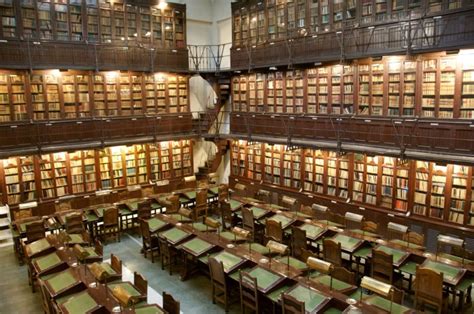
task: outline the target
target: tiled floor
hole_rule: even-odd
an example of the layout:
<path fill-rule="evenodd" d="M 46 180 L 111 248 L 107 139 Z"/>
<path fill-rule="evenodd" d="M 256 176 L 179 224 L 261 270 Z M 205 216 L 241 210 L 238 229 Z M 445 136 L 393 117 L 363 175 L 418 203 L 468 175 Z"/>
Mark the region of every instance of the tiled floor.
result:
<path fill-rule="evenodd" d="M 124 234 L 120 243 L 109 242 L 105 247 L 104 258 L 109 258 L 111 252 L 120 257 L 125 265 L 132 271 L 137 271 L 147 278 L 150 286 L 160 294 L 164 291 L 172 294 L 181 304 L 181 312 L 186 313 L 204 313 L 208 314 L 219 313 L 224 313 L 223 307 L 212 304 L 210 284 L 209 280 L 206 276 L 198 274 L 183 282 L 177 273 L 170 276 L 168 270 L 161 270 L 161 264 L 157 260 L 153 265 L 150 259 L 145 259 L 140 253 L 140 240 Z M 0 271 L 0 313 L 10 314 L 15 313 L 42 313 L 41 298 L 39 291 L 33 294 L 27 280 L 27 270 L 25 266 L 19 266 L 11 247 L 0 248 L 0 263 L 2 267 Z M 240 302 L 234 302 L 229 313 L 240 313 Z"/>

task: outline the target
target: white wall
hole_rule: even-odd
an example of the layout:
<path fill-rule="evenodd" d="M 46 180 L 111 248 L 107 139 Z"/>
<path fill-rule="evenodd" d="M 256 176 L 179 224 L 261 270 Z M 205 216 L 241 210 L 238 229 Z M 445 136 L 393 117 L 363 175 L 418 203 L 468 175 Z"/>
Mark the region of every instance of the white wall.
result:
<path fill-rule="evenodd" d="M 231 8 L 231 0 L 169 0 L 172 2 L 182 3 L 186 4 L 187 26 L 187 43 L 190 45 L 213 45 L 231 43 L 232 37 Z M 210 106 L 214 106 L 214 99 L 216 95 L 209 83 L 200 76 L 195 74 L 190 80 L 189 91 L 190 107 L 192 112 L 204 111 Z M 201 140 L 197 140 L 193 148 L 194 166 L 194 171 L 198 172 L 198 167 L 203 165 L 208 158 L 208 153 L 217 148 L 214 144 Z M 219 175 L 219 182 L 227 183 L 230 172 L 230 155 L 229 153 L 224 156 L 223 161 L 217 171 Z M 228 57 L 223 59 L 222 68 L 230 67 L 230 58 Z M 226 45 L 224 55 L 230 56 L 230 45 Z M 228 125 L 224 125 L 223 128 L 228 129 Z M 224 117 L 227 122 L 229 117 Z"/>

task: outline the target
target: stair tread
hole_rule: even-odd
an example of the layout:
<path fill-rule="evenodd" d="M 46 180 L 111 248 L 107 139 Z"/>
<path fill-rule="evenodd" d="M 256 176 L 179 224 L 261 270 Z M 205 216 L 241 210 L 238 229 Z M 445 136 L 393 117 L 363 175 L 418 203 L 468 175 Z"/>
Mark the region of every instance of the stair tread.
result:
<path fill-rule="evenodd" d="M 0 230 L 0 241 L 7 240 L 12 238 L 12 235 L 10 229 L 6 229 L 4 230 Z"/>

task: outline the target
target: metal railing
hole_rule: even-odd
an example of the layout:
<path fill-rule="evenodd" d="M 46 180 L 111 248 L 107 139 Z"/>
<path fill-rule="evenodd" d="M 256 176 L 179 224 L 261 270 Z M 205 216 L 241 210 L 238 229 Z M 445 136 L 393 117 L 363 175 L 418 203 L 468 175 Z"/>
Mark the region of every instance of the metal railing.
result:
<path fill-rule="evenodd" d="M 218 72 L 226 70 L 230 70 L 231 63 L 230 60 L 230 49 L 232 45 L 231 43 L 224 43 L 226 44 L 212 45 L 188 45 L 189 67 L 189 71 L 204 72 Z"/>

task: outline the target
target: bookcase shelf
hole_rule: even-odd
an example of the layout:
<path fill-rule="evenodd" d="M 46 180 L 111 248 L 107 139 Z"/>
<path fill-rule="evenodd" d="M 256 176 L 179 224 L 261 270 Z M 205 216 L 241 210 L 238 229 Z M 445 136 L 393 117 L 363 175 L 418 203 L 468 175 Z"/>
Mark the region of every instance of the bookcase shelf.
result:
<path fill-rule="evenodd" d="M 35 120 L 81 119 L 93 116 L 99 117 L 114 116 L 139 116 L 145 114 L 159 114 L 185 112 L 189 112 L 188 93 L 188 76 L 166 73 L 159 73 L 152 75 L 111 72 L 94 73 L 85 71 L 69 71 L 47 70 L 45 71 L 35 71 L 30 74 L 23 71 L 9 72 L 0 70 L 0 122 Z"/>
<path fill-rule="evenodd" d="M 247 75 L 233 76 L 233 110 L 237 112 L 260 112 L 298 114 L 354 114 L 362 116 L 411 117 L 451 119 L 472 119 L 474 110 L 474 65 L 472 52 L 465 50 L 456 55 L 451 53 L 442 52 L 420 55 L 415 58 L 403 56 L 386 56 L 379 59 L 360 59 L 344 65 L 329 63 L 316 67 L 287 71 L 258 72 Z"/>
<path fill-rule="evenodd" d="M 252 180 L 256 182 L 262 181 L 260 176 L 261 162 L 263 162 L 263 182 L 272 186 L 297 191 L 322 195 L 337 200 L 371 208 L 381 208 L 396 213 L 412 214 L 416 216 L 421 216 L 425 219 L 459 225 L 474 225 L 474 198 L 472 194 L 474 183 L 472 176 L 472 167 L 453 164 L 441 164 L 420 160 L 407 160 L 386 156 L 372 156 L 356 153 L 339 154 L 335 152 L 294 147 L 290 149 L 283 145 L 272 145 L 264 143 L 249 143 L 241 140 L 232 142 L 231 171 L 232 177 Z"/>
<path fill-rule="evenodd" d="M 92 193 L 100 189 L 106 189 L 121 188 L 132 185 L 144 185 L 161 180 L 189 176 L 193 173 L 192 148 L 190 140 L 110 147 L 99 150 L 88 150 L 56 153 L 33 156 L 24 156 L 8 158 L 0 161 L 0 192 L 4 195 L 3 202 L 13 206 L 23 202 L 39 200 L 48 200 L 67 195 L 79 195 L 87 193 Z"/>
<path fill-rule="evenodd" d="M 166 8 L 162 10 L 151 4 L 142 3 L 138 5 L 121 0 L 112 2 L 106 1 L 89 0 L 84 3 L 80 1 L 40 1 L 36 2 L 29 0 L 5 0 L 0 3 L 1 9 L 0 13 L 1 19 L 0 38 L 27 38 L 31 40 L 54 40 L 64 42 L 81 42 L 109 44 L 113 43 L 128 44 L 145 44 L 152 47 L 175 49 L 186 48 L 186 6 L 182 4 L 168 3 Z"/>

